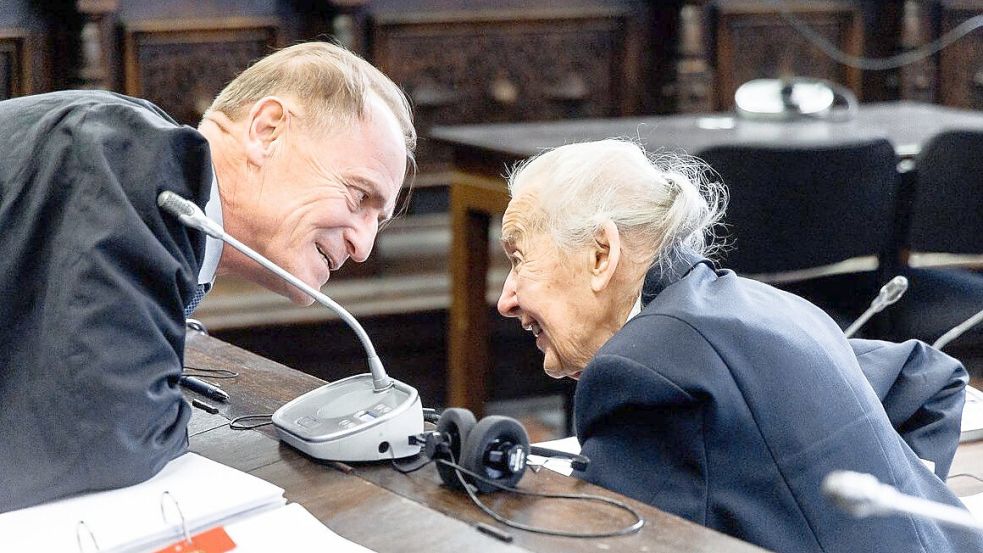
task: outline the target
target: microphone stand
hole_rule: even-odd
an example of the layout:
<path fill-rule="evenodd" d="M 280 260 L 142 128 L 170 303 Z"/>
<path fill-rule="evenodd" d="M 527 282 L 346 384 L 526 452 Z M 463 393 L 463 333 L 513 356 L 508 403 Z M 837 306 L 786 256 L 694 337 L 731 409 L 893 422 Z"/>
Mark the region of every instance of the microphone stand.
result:
<path fill-rule="evenodd" d="M 908 280 L 903 276 L 900 275 L 895 277 L 881 288 L 878 295 L 871 303 L 867 310 L 853 323 L 844 331 L 845 338 L 850 338 L 874 315 L 878 313 L 888 306 L 898 301 L 908 288 Z"/>
<path fill-rule="evenodd" d="M 899 514 L 907 514 L 934 520 L 947 525 L 983 532 L 983 524 L 969 512 L 954 506 L 909 495 L 902 493 L 892 486 L 882 483 L 873 475 L 849 471 L 833 471 L 825 477 L 822 484 L 822 493 L 840 508 L 856 518 L 864 518 L 872 516 L 887 516 Z"/>
<path fill-rule="evenodd" d="M 159 193 L 158 204 L 162 209 L 176 216 L 181 223 L 227 243 L 338 314 L 357 334 L 366 352 L 370 373 L 352 376 L 322 386 L 290 401 L 276 410 L 271 419 L 281 440 L 316 458 L 340 461 L 371 461 L 411 456 L 419 452 L 419 446 L 410 443 L 406 437 L 422 433 L 424 425 L 422 407 L 417 389 L 388 377 L 370 339 L 356 319 L 336 302 L 226 233 L 222 227 L 207 217 L 197 205 L 170 191 Z"/>
<path fill-rule="evenodd" d="M 983 309 L 971 317 L 945 333 L 932 344 L 933 347 L 940 350 L 951 341 L 957 338 L 974 326 L 982 321 L 983 321 Z"/>

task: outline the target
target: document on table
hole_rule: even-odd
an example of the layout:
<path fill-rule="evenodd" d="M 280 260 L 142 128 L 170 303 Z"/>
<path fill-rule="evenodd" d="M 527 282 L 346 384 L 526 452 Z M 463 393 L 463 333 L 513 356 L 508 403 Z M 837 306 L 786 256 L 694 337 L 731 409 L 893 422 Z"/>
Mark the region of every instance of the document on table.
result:
<path fill-rule="evenodd" d="M 369 549 L 348 540 L 336 534 L 324 525 L 298 503 L 292 503 L 281 508 L 259 514 L 244 520 L 227 525 L 225 529 L 237 546 L 233 551 L 237 553 L 267 553 L 277 551 L 296 553 L 319 553 L 327 551 L 334 553 L 372 553 Z"/>
<path fill-rule="evenodd" d="M 4 551 L 93 551 L 121 553 L 155 551 L 183 539 L 185 528 L 191 536 L 222 525 L 235 546 L 231 551 L 240 552 L 282 550 L 297 551 L 349 551 L 361 553 L 369 551 L 335 534 L 298 504 L 285 505 L 284 489 L 258 478 L 190 452 L 168 463 L 154 478 L 133 486 L 72 497 L 24 509 L 0 514 L 0 542 Z"/>
<path fill-rule="evenodd" d="M 977 493 L 977 494 L 959 498 L 966 507 L 975 518 L 983 523 L 983 493 Z"/>

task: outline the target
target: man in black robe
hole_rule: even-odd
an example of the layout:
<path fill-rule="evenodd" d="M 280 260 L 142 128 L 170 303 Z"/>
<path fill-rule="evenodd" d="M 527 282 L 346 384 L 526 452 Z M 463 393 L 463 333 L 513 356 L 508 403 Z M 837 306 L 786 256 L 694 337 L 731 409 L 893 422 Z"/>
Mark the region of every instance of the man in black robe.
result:
<path fill-rule="evenodd" d="M 307 42 L 270 55 L 243 72 L 217 97 L 197 129 L 179 125 L 150 102 L 106 92 L 68 91 L 0 101 L 0 340 L 0 513 L 74 494 L 143 482 L 186 449 L 190 407 L 183 401 L 177 382 L 183 366 L 185 319 L 217 274 L 238 274 L 306 305 L 313 301 L 240 254 L 187 227 L 157 207 L 157 196 L 167 189 L 195 202 L 235 236 L 317 289 L 349 258 L 361 263 L 369 255 L 380 222 L 391 217 L 416 142 L 407 101 L 395 85 L 367 63 L 337 46 Z"/>

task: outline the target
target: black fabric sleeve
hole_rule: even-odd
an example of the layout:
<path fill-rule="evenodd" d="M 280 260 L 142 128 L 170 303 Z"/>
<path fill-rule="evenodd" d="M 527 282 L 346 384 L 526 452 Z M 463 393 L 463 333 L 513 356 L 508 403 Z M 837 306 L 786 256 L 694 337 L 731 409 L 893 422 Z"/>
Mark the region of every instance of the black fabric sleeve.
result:
<path fill-rule="evenodd" d="M 204 245 L 203 238 L 157 210 L 156 195 L 168 188 L 203 205 L 211 184 L 211 172 L 206 141 L 193 129 L 178 126 L 141 102 L 100 97 L 97 101 L 64 107 L 31 136 L 30 152 L 17 159 L 27 167 L 19 181 L 3 183 L 6 196 L 0 209 L 0 227 L 8 231 L 5 244 L 14 255 L 3 263 L 11 272 L 0 276 L 0 290 L 27 298 L 5 314 L 15 319 L 15 327 L 0 335 L 0 353 L 7 365 L 0 397 L 6 404 L 0 420 L 0 512 L 76 493 L 125 486 L 145 480 L 186 449 L 189 409 L 176 383 L 183 363 L 184 333 L 183 306 L 193 293 Z"/>

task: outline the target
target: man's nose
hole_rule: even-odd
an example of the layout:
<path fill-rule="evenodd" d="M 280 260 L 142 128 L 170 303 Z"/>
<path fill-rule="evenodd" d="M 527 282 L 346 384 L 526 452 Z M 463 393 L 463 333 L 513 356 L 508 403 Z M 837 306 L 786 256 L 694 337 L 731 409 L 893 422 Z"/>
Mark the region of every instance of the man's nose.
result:
<path fill-rule="evenodd" d="M 373 216 L 362 221 L 354 227 L 349 229 L 346 235 L 346 239 L 351 259 L 360 263 L 366 261 L 371 253 L 378 230 L 378 219 Z"/>
<path fill-rule="evenodd" d="M 500 314 L 506 317 L 519 317 L 519 306 L 517 300 L 517 296 L 515 292 L 515 283 L 514 272 L 510 271 L 503 286 L 503 290 L 497 303 L 497 308 Z"/>

